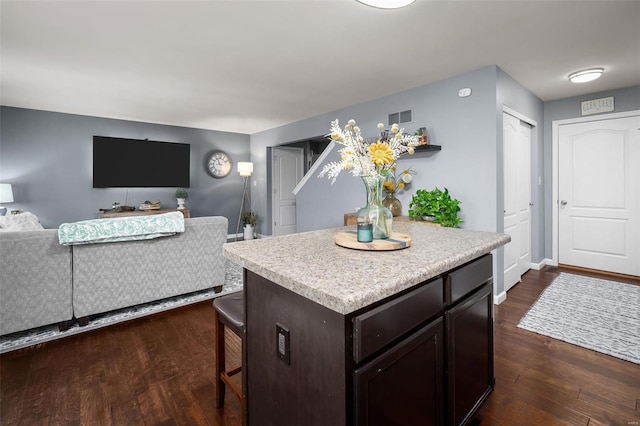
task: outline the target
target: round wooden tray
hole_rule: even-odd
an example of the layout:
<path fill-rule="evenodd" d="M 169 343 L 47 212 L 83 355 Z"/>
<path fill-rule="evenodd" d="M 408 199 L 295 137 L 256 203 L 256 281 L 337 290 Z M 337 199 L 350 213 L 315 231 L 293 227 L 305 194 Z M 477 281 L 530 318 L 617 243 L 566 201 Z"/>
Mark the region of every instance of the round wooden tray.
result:
<path fill-rule="evenodd" d="M 398 250 L 410 247 L 412 241 L 409 235 L 401 233 L 392 232 L 388 239 L 375 239 L 371 242 L 367 243 L 358 242 L 356 230 L 349 232 L 338 232 L 335 236 L 335 243 L 340 246 L 353 249 L 372 251 L 383 251 Z"/>

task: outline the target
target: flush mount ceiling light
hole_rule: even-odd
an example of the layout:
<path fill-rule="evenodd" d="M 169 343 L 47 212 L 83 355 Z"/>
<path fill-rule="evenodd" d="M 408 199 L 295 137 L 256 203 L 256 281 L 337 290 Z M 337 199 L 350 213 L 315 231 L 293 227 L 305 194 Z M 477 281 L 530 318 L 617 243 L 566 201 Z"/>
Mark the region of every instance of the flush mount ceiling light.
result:
<path fill-rule="evenodd" d="M 404 7 L 409 5 L 416 0 L 357 0 L 357 1 L 366 5 L 378 8 L 387 9 L 394 9 Z"/>
<path fill-rule="evenodd" d="M 569 80 L 573 83 L 582 83 L 592 81 L 598 78 L 603 74 L 604 70 L 603 68 L 591 68 L 593 69 L 588 69 L 580 71 L 573 73 L 568 76 Z"/>

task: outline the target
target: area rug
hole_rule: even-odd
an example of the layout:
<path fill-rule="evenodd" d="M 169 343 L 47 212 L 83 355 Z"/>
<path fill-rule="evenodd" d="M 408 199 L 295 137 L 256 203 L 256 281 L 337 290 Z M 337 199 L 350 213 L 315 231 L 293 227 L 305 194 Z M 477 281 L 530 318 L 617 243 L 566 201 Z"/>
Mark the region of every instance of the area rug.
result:
<path fill-rule="evenodd" d="M 547 288 L 518 324 L 520 328 L 632 362 L 640 364 L 640 286 L 565 273 L 561 273 Z"/>
<path fill-rule="evenodd" d="M 87 326 L 81 327 L 76 322 L 66 331 L 59 331 L 57 325 L 52 325 L 10 334 L 8 335 L 0 336 L 0 354 L 22 348 L 47 342 L 56 339 L 104 327 L 143 316 L 152 314 L 214 298 L 242 290 L 243 282 L 242 267 L 226 259 L 226 266 L 225 283 L 221 292 L 216 294 L 213 289 L 196 292 L 185 295 L 165 299 L 151 303 L 114 311 L 93 317 Z"/>

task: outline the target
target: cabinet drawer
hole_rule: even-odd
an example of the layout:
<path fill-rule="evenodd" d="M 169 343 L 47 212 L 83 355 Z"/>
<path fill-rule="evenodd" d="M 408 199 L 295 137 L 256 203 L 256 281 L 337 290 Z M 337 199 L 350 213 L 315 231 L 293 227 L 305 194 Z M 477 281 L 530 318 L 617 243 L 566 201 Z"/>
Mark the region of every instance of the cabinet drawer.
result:
<path fill-rule="evenodd" d="M 492 278 L 492 256 L 488 254 L 448 274 L 445 283 L 445 301 L 447 305 L 452 305 L 466 295 L 474 291 Z"/>
<path fill-rule="evenodd" d="M 367 312 L 358 316 L 353 319 L 353 351 L 354 361 L 358 363 L 402 335 L 440 312 L 444 306 L 443 297 L 443 282 L 441 277 L 421 287 Z"/>

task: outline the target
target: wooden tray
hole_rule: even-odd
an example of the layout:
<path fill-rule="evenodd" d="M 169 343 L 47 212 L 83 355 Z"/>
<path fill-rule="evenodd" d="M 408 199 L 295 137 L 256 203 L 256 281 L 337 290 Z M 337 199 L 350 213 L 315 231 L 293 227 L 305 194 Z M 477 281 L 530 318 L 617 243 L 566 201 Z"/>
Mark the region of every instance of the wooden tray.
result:
<path fill-rule="evenodd" d="M 401 233 L 392 232 L 388 239 L 375 239 L 369 243 L 362 243 L 357 241 L 357 234 L 355 230 L 350 232 L 338 232 L 335 236 L 335 243 L 340 246 L 353 249 L 372 251 L 381 251 L 398 250 L 410 247 L 412 241 L 409 235 Z"/>

